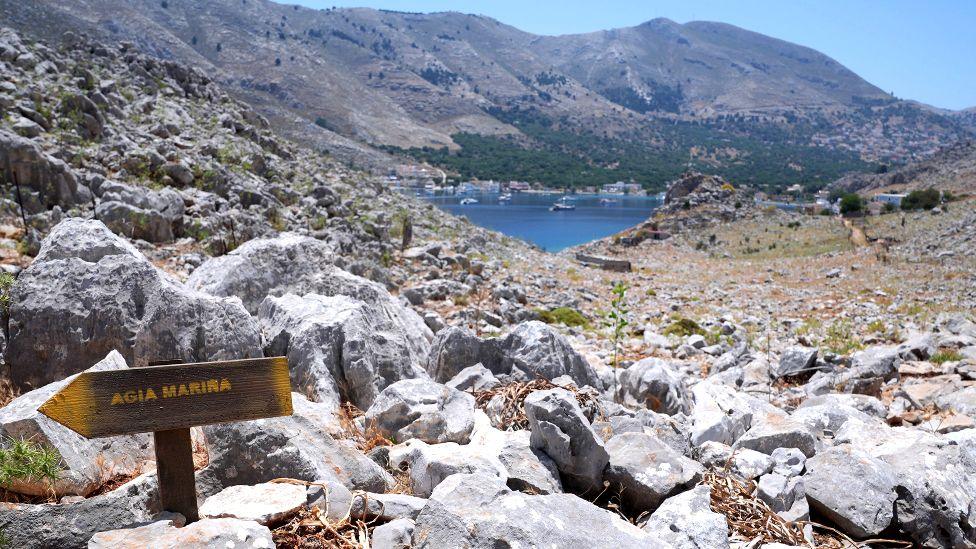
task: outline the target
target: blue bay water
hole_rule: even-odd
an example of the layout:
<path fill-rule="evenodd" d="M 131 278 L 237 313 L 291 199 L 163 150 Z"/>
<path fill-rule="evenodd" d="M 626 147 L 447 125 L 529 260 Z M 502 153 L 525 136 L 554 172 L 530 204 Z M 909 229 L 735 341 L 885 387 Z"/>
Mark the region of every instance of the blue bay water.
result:
<path fill-rule="evenodd" d="M 497 193 L 468 193 L 463 195 L 437 194 L 421 194 L 420 197 L 453 214 L 466 217 L 473 223 L 535 244 L 547 251 L 553 252 L 608 236 L 647 220 L 661 202 L 656 196 L 588 195 L 572 195 L 576 210 L 549 212 L 550 206 L 565 194 L 513 193 L 511 202 L 499 202 Z M 464 205 L 460 204 L 461 199 L 476 198 L 480 203 Z M 600 202 L 603 198 L 615 201 L 606 205 Z"/>

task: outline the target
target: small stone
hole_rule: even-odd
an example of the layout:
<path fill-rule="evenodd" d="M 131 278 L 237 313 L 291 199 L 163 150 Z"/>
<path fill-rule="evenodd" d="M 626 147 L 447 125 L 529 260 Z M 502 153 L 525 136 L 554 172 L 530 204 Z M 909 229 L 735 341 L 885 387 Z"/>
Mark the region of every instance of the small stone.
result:
<path fill-rule="evenodd" d="M 199 510 L 200 517 L 209 518 L 234 518 L 254 521 L 264 525 L 278 524 L 296 513 L 306 504 L 306 487 L 302 484 L 280 483 L 265 483 L 252 486 L 231 486 L 207 498 Z"/>

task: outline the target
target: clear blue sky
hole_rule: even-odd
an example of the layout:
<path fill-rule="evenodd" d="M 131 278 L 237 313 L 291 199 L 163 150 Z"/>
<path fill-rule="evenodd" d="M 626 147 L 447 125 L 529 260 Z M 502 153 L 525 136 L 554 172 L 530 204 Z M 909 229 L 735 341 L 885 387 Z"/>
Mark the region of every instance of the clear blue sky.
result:
<path fill-rule="evenodd" d="M 940 107 L 956 109 L 976 107 L 976 0 L 684 0 L 485 0 L 363 0 L 359 2 L 343 2 L 336 0 L 296 0 L 300 4 L 315 8 L 340 7 L 368 7 L 416 12 L 456 11 L 486 15 L 523 30 L 538 34 L 569 34 L 635 25 L 656 17 L 666 17 L 681 23 L 696 20 L 724 22 L 816 49 L 832 57 L 875 85 L 902 98 L 913 99 Z"/>

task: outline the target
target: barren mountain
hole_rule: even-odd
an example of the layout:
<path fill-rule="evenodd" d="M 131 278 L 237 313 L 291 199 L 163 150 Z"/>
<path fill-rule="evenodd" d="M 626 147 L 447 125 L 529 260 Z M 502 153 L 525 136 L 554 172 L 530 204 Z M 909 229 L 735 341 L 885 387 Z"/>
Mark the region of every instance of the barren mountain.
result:
<path fill-rule="evenodd" d="M 900 160 L 928 153 L 969 134 L 959 120 L 891 97 L 827 56 L 810 49 L 724 24 L 703 22 L 680 24 L 659 18 L 635 27 L 566 36 L 536 36 L 481 16 L 452 13 L 417 14 L 361 9 L 316 10 L 259 0 L 41 0 L 30 3 L 2 0 L 1 22 L 52 39 L 67 29 L 82 30 L 109 39 L 130 41 L 146 53 L 203 67 L 235 95 L 253 104 L 286 134 L 362 163 L 373 164 L 386 156 L 371 147 L 447 147 L 455 151 L 468 135 L 491 136 L 521 148 L 544 150 L 608 171 L 605 177 L 665 181 L 690 158 L 704 168 L 740 170 L 725 175 L 764 184 L 784 179 L 829 180 L 847 170 L 865 169 L 859 161 Z M 566 137 L 552 132 L 639 144 L 638 155 L 658 155 L 658 166 L 617 170 L 617 163 L 636 152 L 616 143 L 597 154 L 587 154 L 593 145 L 566 146 Z M 454 168 L 463 175 L 496 176 L 484 166 L 495 160 L 481 158 Z M 526 131 L 525 124 L 543 127 L 542 131 Z M 757 153 L 773 145 L 777 154 Z"/>

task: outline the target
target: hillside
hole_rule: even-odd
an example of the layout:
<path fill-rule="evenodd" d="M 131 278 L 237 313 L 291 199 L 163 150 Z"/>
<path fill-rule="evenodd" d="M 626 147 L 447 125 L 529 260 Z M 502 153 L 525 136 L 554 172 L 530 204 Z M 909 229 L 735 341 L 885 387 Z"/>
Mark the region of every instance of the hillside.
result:
<path fill-rule="evenodd" d="M 657 187 L 678 174 L 687 164 L 759 186 L 781 186 L 785 181 L 820 185 L 849 171 L 870 170 L 877 161 L 896 162 L 929 153 L 968 134 L 960 120 L 888 96 L 832 59 L 809 49 L 724 24 L 697 22 L 682 25 L 660 18 L 635 27 L 579 35 L 535 36 L 485 17 L 455 13 L 416 14 L 360 9 L 314 10 L 260 0 L 166 1 L 149 0 L 41 1 L 28 3 L 2 0 L 0 21 L 55 40 L 67 28 L 134 43 L 142 51 L 159 57 L 184 61 L 209 71 L 230 93 L 251 103 L 288 135 L 361 165 L 383 168 L 395 161 L 378 148 L 438 162 L 465 176 L 537 179 L 554 184 L 580 172 L 594 183 L 630 178 Z M 453 157 L 460 145 L 475 157 Z"/>
<path fill-rule="evenodd" d="M 897 192 L 933 188 L 958 194 L 976 194 L 976 141 L 964 141 L 945 148 L 928 158 L 881 174 L 850 174 L 831 184 L 831 187 L 848 191 L 866 192 L 883 190 Z"/>

